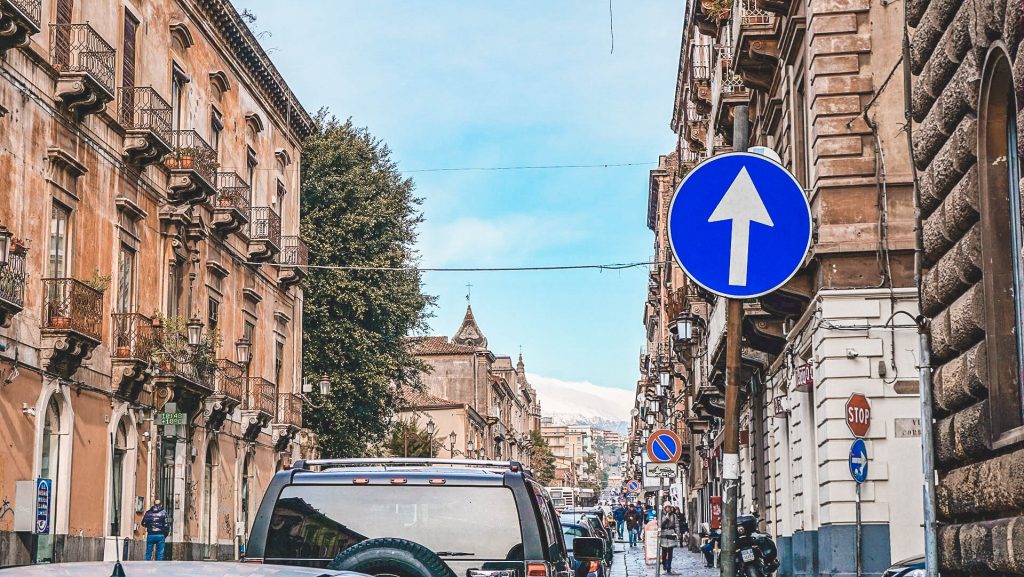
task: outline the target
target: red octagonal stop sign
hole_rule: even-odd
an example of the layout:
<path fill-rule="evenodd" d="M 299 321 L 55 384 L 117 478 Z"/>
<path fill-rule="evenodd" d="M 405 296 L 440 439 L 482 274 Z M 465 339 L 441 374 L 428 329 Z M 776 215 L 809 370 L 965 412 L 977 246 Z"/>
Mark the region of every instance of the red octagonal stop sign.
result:
<path fill-rule="evenodd" d="M 869 429 L 871 420 L 871 408 L 868 399 L 862 393 L 855 393 L 851 395 L 846 404 L 846 422 L 849 428 L 855 437 L 861 438 L 865 437 Z"/>

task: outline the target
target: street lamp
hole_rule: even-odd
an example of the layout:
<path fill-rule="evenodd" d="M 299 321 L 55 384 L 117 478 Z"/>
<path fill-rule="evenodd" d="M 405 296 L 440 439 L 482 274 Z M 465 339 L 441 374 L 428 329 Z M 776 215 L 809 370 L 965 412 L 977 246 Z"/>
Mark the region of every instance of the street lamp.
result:
<path fill-rule="evenodd" d="M 8 262 L 8 255 L 10 243 L 10 239 L 14 234 L 6 227 L 0 226 L 0 267 Z"/>
<path fill-rule="evenodd" d="M 429 418 L 426 428 L 427 433 L 429 438 L 428 447 L 428 454 L 429 458 L 433 458 L 433 438 L 436 430 L 436 426 L 433 420 Z"/>
<path fill-rule="evenodd" d="M 455 450 L 455 446 L 457 439 L 457 434 L 453 431 L 449 434 L 450 452 L 450 457 L 454 459 Z"/>
<path fill-rule="evenodd" d="M 235 344 L 236 350 L 237 363 L 247 368 L 251 361 L 251 344 L 248 338 L 244 337 L 237 340 Z"/>
<path fill-rule="evenodd" d="M 475 458 L 475 441 L 471 438 L 467 440 L 467 444 L 466 448 L 467 448 L 466 454 L 467 458 Z"/>
<path fill-rule="evenodd" d="M 200 346 L 202 337 L 203 322 L 197 317 L 192 317 L 186 324 L 187 341 L 191 347 L 196 348 Z"/>

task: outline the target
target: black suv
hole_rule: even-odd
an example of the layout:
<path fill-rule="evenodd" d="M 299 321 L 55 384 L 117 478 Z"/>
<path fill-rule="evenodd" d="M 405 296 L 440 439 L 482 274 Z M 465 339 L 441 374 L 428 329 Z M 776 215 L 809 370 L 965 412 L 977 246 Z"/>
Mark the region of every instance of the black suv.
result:
<path fill-rule="evenodd" d="M 469 460 L 409 459 L 296 460 L 292 468 L 280 472 L 272 479 L 258 512 L 247 547 L 247 562 L 300 565 L 413 577 L 531 577 L 535 576 L 562 577 L 571 575 L 569 559 L 557 515 L 546 492 L 519 463 Z"/>

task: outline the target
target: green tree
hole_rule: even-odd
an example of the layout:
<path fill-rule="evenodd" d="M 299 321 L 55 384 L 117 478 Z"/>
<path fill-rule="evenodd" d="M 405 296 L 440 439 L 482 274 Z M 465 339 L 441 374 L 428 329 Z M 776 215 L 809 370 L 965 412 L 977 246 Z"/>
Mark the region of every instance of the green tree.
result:
<path fill-rule="evenodd" d="M 531 451 L 531 467 L 534 477 L 541 485 L 546 486 L 550 484 L 554 479 L 555 475 L 555 457 L 546 441 L 541 434 L 539 430 L 532 430 L 530 434 L 533 445 Z"/>
<path fill-rule="evenodd" d="M 415 458 L 436 457 L 441 446 L 441 440 L 436 438 L 432 439 L 426 430 L 419 428 L 414 421 L 400 420 L 392 428 L 387 444 L 387 449 L 391 456 L 398 457 L 410 457 Z"/>
<path fill-rule="evenodd" d="M 319 435 L 323 456 L 331 457 L 362 456 L 368 444 L 384 442 L 396 404 L 395 386 L 417 386 L 422 365 L 403 348 L 403 336 L 425 329 L 426 312 L 434 301 L 423 293 L 420 274 L 415 271 L 343 270 L 314 268 L 318 265 L 340 265 L 350 267 L 408 267 L 415 264 L 416 226 L 422 221 L 411 180 L 403 178 L 391 158 L 389 149 L 365 129 L 354 127 L 350 121 L 341 122 L 322 109 L 316 116 L 316 131 L 303 143 L 301 184 L 302 235 L 308 246 L 312 268 L 306 282 L 303 320 L 304 372 L 309 375 L 329 374 L 333 389 L 323 401 L 324 409 L 307 409 L 304 423 Z"/>

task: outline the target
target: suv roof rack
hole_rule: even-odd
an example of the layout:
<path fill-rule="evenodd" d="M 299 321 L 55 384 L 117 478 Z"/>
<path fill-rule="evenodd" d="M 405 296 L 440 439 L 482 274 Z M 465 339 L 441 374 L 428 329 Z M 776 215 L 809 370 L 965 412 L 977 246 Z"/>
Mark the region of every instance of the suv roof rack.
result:
<path fill-rule="evenodd" d="M 310 466 L 352 467 L 369 466 L 418 466 L 441 465 L 455 465 L 469 467 L 492 468 L 506 468 L 514 472 L 529 472 L 519 461 L 509 461 L 458 459 L 408 458 L 347 458 L 345 459 L 300 459 L 295 461 L 290 468 L 295 469 L 309 470 Z"/>

